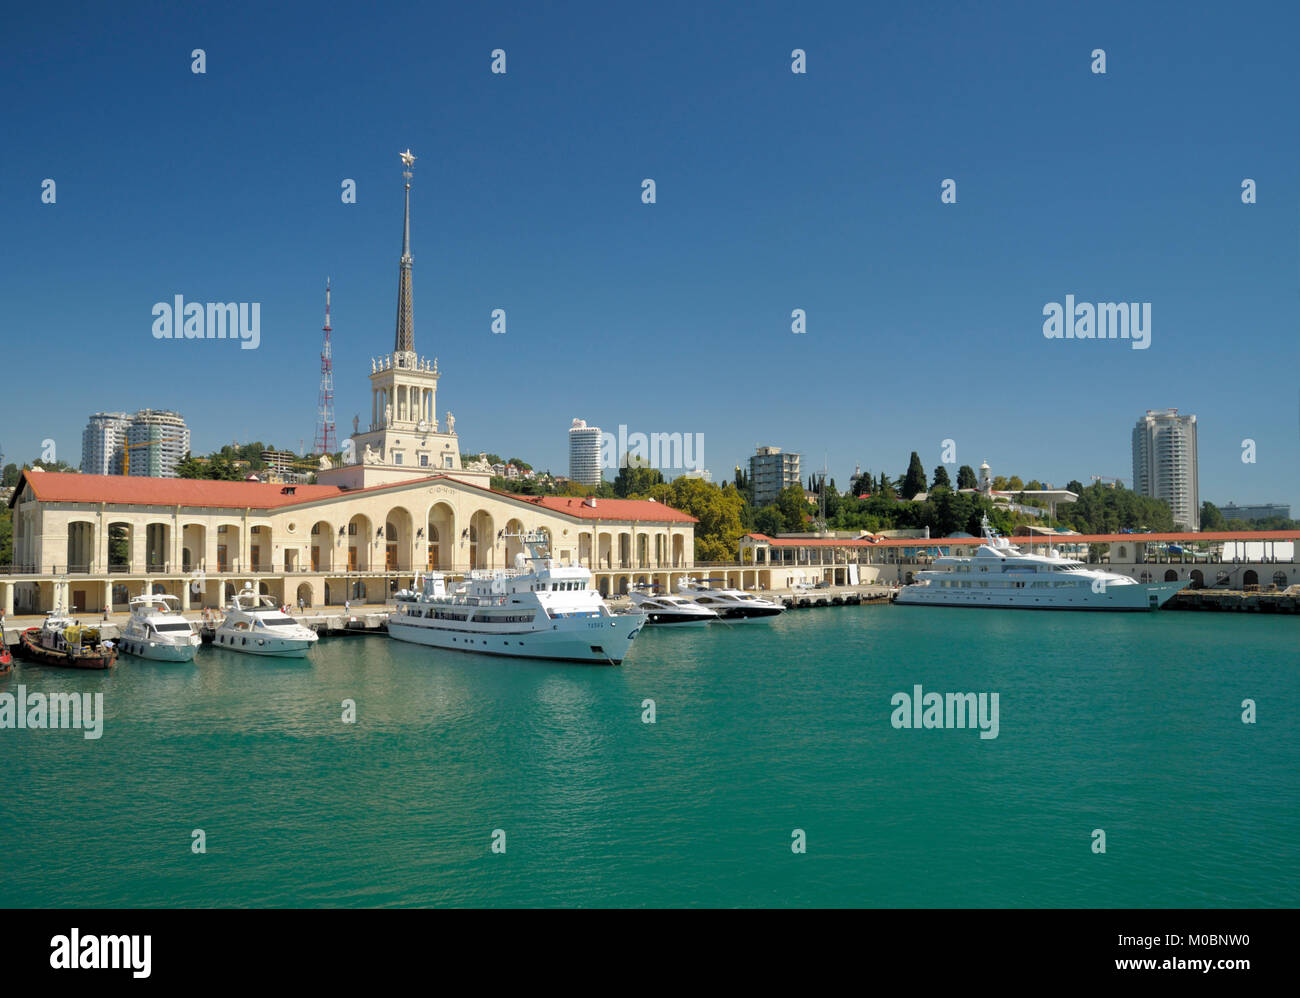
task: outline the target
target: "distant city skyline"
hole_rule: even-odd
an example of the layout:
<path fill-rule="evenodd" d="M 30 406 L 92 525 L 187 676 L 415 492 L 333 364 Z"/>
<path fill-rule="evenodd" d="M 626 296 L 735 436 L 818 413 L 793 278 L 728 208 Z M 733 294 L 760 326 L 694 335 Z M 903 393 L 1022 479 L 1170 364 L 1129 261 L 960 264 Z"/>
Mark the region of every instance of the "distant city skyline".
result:
<path fill-rule="evenodd" d="M 511 452 L 558 473 L 568 462 L 558 431 L 579 411 L 598 425 L 703 435 L 719 481 L 765 441 L 808 455 L 843 487 L 854 466 L 901 476 L 914 449 L 930 475 L 951 439 L 957 462 L 1053 482 L 1129 476 L 1132 420 L 1150 407 L 1197 413 L 1201 496 L 1300 505 L 1294 306 L 1297 258 L 1292 198 L 1300 173 L 1300 134 L 1275 125 L 1291 117 L 1294 9 L 1208 11 L 1193 20 L 1106 2 L 1080 13 L 1037 8 L 945 10 L 942 31 L 919 9 L 878 15 L 849 5 L 743 18 L 670 0 L 649 24 L 636 12 L 575 4 L 580 33 L 543 11 L 413 10 L 402 16 L 402 39 L 439 38 L 438 60 L 394 58 L 392 21 L 363 17 L 342 33 L 304 4 L 261 11 L 256 39 L 240 11 L 13 12 L 0 73 L 10 104 L 4 177 L 6 368 L 47 372 L 53 342 L 65 359 L 58 376 L 12 378 L 1 406 L 9 462 L 32 461 L 48 439 L 74 465 L 87 413 L 153 407 L 184 411 L 198 454 L 235 440 L 295 449 L 314 440 L 321 385 L 321 286 L 331 278 L 335 409 L 341 431 L 367 409 L 362 366 L 391 343 L 402 190 L 397 150 L 420 156 L 411 195 L 416 340 L 448 376 L 445 404 L 464 420 L 466 452 Z M 181 295 L 188 302 L 260 304 L 258 343 L 153 338 L 151 308 Z M 1106 316 L 1142 322 L 1144 345 L 1078 337 Z M 1045 307 L 1078 301 L 1067 339 L 1044 335 Z M 205 126 L 160 157 L 156 138 L 188 120 Z M 489 52 L 508 51 L 509 73 L 491 73 Z M 1104 76 L 1089 69 L 1096 46 L 1109 52 Z M 807 73 L 790 72 L 794 48 L 807 52 Z M 206 73 L 190 72 L 194 48 L 206 50 Z M 656 181 L 655 203 L 642 201 L 644 179 Z M 1111 315 L 1106 303 L 1142 304 Z"/>

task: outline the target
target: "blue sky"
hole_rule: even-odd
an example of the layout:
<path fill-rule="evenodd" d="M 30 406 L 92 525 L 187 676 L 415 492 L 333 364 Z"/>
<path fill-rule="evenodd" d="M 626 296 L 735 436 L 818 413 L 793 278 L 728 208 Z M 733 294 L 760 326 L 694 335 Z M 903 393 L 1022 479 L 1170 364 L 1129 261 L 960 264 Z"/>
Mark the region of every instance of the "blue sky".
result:
<path fill-rule="evenodd" d="M 5 97 L 0 291 L 5 303 L 0 439 L 7 461 L 33 458 L 47 437 L 75 464 L 87 415 L 95 411 L 171 406 L 187 417 L 196 452 L 254 438 L 295 449 L 314 435 L 325 275 L 333 280 L 337 423 L 368 413 L 369 358 L 392 348 L 401 230 L 401 149 L 417 153 L 412 202 L 416 347 L 440 361 L 439 414 L 454 410 L 463 449 L 489 450 L 567 471 L 567 427 L 574 416 L 613 430 L 703 433 L 705 465 L 721 480 L 760 443 L 798 451 L 844 486 L 854 464 L 901 475 L 914 448 L 931 470 L 951 437 L 959 462 L 1052 481 L 1130 475 L 1129 431 L 1146 408 L 1173 407 L 1198 414 L 1201 498 L 1300 503 L 1297 318 L 1300 165 L 1294 5 L 975 4 L 517 4 L 358 7 L 212 5 L 191 11 L 141 4 L 13 10 L 7 17 L 0 82 Z M 151 307 L 179 293 L 190 301 L 260 301 L 261 346 L 153 339 Z M 1152 344 L 1043 338 L 1043 307 L 1070 294 L 1080 301 L 1152 302 Z M 1241 204 L 1242 178 L 1257 181 L 1258 204 Z M 492 335 L 490 312 L 506 308 L 508 333 Z M 939 203 L 944 178 L 957 180 L 957 204 Z M 492 49 L 507 51 L 507 74 L 490 73 Z M 790 73 L 792 49 L 807 51 L 807 74 Z M 357 204 L 340 203 L 342 179 L 357 181 Z M 807 334 L 790 332 L 793 308 L 807 310 Z M 42 179 L 57 181 L 57 204 L 41 204 Z M 205 49 L 207 74 L 190 72 L 192 48 Z M 1106 50 L 1106 75 L 1090 72 L 1092 49 Z M 657 204 L 640 203 L 645 177 L 657 181 Z M 1256 441 L 1256 463 L 1241 462 L 1245 438 Z"/>

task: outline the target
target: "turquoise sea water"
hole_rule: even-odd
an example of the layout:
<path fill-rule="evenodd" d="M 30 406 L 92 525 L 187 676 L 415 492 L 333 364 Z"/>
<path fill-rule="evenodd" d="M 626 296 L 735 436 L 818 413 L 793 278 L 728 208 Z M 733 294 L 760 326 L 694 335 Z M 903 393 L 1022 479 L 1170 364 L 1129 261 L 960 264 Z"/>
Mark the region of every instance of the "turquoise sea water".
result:
<path fill-rule="evenodd" d="M 439 652 L 375 637 L 322 640 L 307 661 L 263 660 L 204 647 L 194 665 L 157 665 L 126 657 L 111 676 L 19 665 L 0 690 L 104 692 L 104 737 L 89 742 L 77 731 L 0 730 L 0 906 L 578 905 L 583 906 L 1294 906 L 1300 903 L 1300 620 L 1173 612 L 1121 615 L 869 606 L 791 612 L 769 625 L 644 632 L 622 668 L 546 664 Z M 981 740 L 974 730 L 894 730 L 890 698 L 919 684 L 928 692 L 999 692 L 999 737 Z M 1258 703 L 1258 724 L 1241 723 L 1244 698 Z M 357 701 L 357 724 L 341 723 L 343 699 Z M 205 830 L 207 854 L 191 853 L 193 829 Z M 793 829 L 806 831 L 807 854 L 791 852 Z M 1093 854 L 1091 832 L 1105 829 L 1107 853 Z M 657 723 L 642 723 L 643 699 L 655 700 Z M 506 853 L 491 852 L 493 830 L 505 830 Z"/>

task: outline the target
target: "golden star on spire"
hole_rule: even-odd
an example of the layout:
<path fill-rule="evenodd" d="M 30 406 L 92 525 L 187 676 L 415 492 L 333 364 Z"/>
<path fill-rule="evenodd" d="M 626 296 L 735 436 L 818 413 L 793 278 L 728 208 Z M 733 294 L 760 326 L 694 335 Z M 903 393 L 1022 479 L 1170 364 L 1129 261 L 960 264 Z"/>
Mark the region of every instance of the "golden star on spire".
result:
<path fill-rule="evenodd" d="M 409 147 L 406 151 L 400 154 L 400 157 L 405 167 L 409 169 L 413 164 L 417 158 L 410 152 Z"/>

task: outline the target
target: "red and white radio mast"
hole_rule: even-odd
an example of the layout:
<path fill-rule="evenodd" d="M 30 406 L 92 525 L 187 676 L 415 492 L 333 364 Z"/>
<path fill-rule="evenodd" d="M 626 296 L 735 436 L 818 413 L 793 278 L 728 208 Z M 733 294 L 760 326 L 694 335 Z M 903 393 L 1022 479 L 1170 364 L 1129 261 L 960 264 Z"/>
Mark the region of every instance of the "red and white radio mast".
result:
<path fill-rule="evenodd" d="M 337 440 L 334 416 L 334 389 L 332 369 L 331 331 L 330 316 L 330 285 L 327 277 L 325 321 L 323 328 L 324 336 L 321 358 L 321 376 L 318 403 L 318 416 L 316 434 L 314 442 L 314 451 L 319 454 L 334 454 L 337 449 Z"/>

